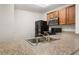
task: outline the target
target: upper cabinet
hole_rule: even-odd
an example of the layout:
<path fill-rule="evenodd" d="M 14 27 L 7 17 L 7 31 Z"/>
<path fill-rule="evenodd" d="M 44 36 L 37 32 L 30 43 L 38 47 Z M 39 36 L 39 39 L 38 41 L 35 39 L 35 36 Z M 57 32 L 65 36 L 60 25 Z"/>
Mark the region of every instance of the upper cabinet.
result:
<path fill-rule="evenodd" d="M 66 24 L 66 9 L 65 8 L 60 10 L 59 11 L 59 24 L 63 24 L 61 25 Z"/>
<path fill-rule="evenodd" d="M 54 18 L 53 17 L 52 13 L 48 13 L 50 14 L 47 14 L 47 20 L 52 19 L 50 18 Z"/>
<path fill-rule="evenodd" d="M 58 11 L 53 11 L 55 12 L 51 12 L 47 14 L 47 20 L 53 19 L 54 17 L 58 17 Z"/>
<path fill-rule="evenodd" d="M 53 13 L 53 17 L 58 17 L 58 11 L 54 11 Z"/>
<path fill-rule="evenodd" d="M 75 5 L 71 5 L 71 6 L 61 9 L 57 11 L 51 12 L 47 14 L 47 19 L 50 20 L 51 18 L 58 17 L 59 19 L 59 24 L 61 25 L 74 24 L 75 24 Z"/>
<path fill-rule="evenodd" d="M 75 5 L 73 5 L 68 7 L 67 8 L 67 24 L 75 24 Z"/>

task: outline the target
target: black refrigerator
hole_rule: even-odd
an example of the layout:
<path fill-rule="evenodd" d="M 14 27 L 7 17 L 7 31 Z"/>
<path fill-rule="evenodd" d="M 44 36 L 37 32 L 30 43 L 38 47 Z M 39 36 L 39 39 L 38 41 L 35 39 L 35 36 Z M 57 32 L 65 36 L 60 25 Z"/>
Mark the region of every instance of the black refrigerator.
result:
<path fill-rule="evenodd" d="M 38 35 L 39 33 L 44 34 L 44 31 L 48 31 L 49 29 L 48 24 L 47 26 L 47 21 L 39 20 L 40 21 L 36 21 L 35 24 L 35 37 L 40 36 Z"/>

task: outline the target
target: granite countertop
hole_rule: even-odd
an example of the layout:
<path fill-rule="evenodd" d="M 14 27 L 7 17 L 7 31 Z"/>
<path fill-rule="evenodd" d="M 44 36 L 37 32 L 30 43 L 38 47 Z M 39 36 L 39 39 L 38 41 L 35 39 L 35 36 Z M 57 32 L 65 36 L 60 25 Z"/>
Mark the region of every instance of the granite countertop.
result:
<path fill-rule="evenodd" d="M 68 35 L 67 33 L 64 33 L 64 35 L 60 34 L 61 35 L 52 36 L 50 37 L 59 38 L 61 39 L 59 40 L 58 40 L 50 42 L 40 43 L 36 46 L 33 46 L 28 43 L 28 42 L 23 39 L 19 39 L 7 41 L 0 41 L 0 54 L 3 55 L 68 55 L 72 53 L 74 50 L 75 52 L 75 45 L 73 35 L 74 37 L 73 33 L 70 37 L 69 35 L 71 34 Z"/>

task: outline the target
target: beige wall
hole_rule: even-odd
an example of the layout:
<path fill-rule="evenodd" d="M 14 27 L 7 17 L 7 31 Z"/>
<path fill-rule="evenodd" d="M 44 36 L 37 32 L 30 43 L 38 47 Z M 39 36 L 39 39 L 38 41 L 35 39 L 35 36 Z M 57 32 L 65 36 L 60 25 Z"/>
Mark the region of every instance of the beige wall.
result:
<path fill-rule="evenodd" d="M 7 40 L 14 39 L 14 35 L 15 31 L 14 33 L 15 29 L 14 26 L 15 28 L 14 21 L 15 23 L 14 18 L 14 5 L 10 5 L 6 4 L 8 5 L 4 4 L 6 5 L 0 5 L 0 40 Z"/>
<path fill-rule="evenodd" d="M 76 30 L 76 34 L 77 32 L 79 35 L 79 4 L 77 4 L 76 7 L 76 28 L 75 26 Z"/>
<path fill-rule="evenodd" d="M 38 13 L 30 11 L 25 10 L 15 9 L 15 13 L 16 27 L 16 38 L 20 38 L 24 39 L 25 37 L 25 39 L 34 37 L 35 35 L 35 21 L 38 20 L 42 20 L 43 17 L 41 13 Z"/>
<path fill-rule="evenodd" d="M 3 4 L 1 5 L 0 6 L 0 40 L 10 40 L 20 38 L 31 38 L 35 36 L 35 21 L 38 20 L 42 20 L 43 19 L 43 15 L 40 13 L 33 12 L 25 10 L 16 9 L 15 10 L 14 5 L 8 4 L 10 5 L 6 4 L 8 5 L 4 4 L 6 5 Z"/>

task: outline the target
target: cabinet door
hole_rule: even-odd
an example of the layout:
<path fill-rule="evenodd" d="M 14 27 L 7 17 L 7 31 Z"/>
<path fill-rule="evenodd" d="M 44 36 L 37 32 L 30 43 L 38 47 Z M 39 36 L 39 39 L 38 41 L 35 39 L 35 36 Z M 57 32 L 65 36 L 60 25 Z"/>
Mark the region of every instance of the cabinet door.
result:
<path fill-rule="evenodd" d="M 54 13 L 52 12 L 49 14 L 51 15 L 50 18 L 51 20 L 54 16 Z"/>
<path fill-rule="evenodd" d="M 67 9 L 67 24 L 75 24 L 75 5 L 73 5 L 69 7 Z"/>
<path fill-rule="evenodd" d="M 66 9 L 65 8 L 60 10 L 59 11 L 59 24 L 66 24 Z"/>
<path fill-rule="evenodd" d="M 49 19 L 53 18 L 53 14 L 52 13 L 48 13 L 47 16 L 47 20 L 51 20 Z"/>
<path fill-rule="evenodd" d="M 54 11 L 53 13 L 53 17 L 58 17 L 58 11 Z"/>
<path fill-rule="evenodd" d="M 58 11 L 53 11 L 55 12 L 51 12 L 47 14 L 47 20 L 53 19 L 54 17 L 58 17 Z"/>
<path fill-rule="evenodd" d="M 47 20 L 51 19 L 50 18 L 50 14 L 47 14 Z"/>

